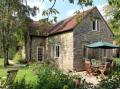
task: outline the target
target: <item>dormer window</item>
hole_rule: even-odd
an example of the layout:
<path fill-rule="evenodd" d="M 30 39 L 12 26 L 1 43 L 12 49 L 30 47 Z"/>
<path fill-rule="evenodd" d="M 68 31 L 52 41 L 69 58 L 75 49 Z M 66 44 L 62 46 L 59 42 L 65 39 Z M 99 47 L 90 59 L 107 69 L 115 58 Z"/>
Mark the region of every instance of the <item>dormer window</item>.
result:
<path fill-rule="evenodd" d="M 97 20 L 92 21 L 92 30 L 95 31 L 99 31 L 99 20 L 95 19 Z"/>

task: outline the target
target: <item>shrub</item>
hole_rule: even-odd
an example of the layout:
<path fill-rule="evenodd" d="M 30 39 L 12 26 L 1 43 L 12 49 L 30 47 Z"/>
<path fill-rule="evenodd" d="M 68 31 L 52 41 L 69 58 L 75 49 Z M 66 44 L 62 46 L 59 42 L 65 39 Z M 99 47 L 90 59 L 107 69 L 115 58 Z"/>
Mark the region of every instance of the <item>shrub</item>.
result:
<path fill-rule="evenodd" d="M 13 58 L 16 63 L 24 64 L 28 63 L 22 58 L 22 55 L 20 51 L 18 51 L 14 57 L 15 58 Z"/>
<path fill-rule="evenodd" d="M 100 82 L 99 89 L 119 89 L 120 87 L 120 63 L 117 63 L 116 67 L 112 73 L 106 78 L 101 80 Z M 120 61 L 119 60 L 119 62 L 120 62 Z"/>
<path fill-rule="evenodd" d="M 21 80 L 19 80 L 15 81 L 11 87 L 9 88 L 12 89 L 35 89 L 33 85 L 29 84 L 26 83 L 25 78 L 24 76 Z"/>
<path fill-rule="evenodd" d="M 64 73 L 58 70 L 53 67 L 52 67 L 49 65 L 45 64 L 38 66 L 36 65 L 38 64 L 33 64 L 32 66 L 33 68 L 33 72 L 34 70 L 37 72 L 35 72 L 37 75 L 37 83 L 34 84 L 34 82 L 31 86 L 30 82 L 28 83 L 26 83 L 25 78 L 25 77 L 18 81 L 19 80 L 15 81 L 15 83 L 13 85 L 12 87 L 11 85 L 11 89 L 94 89 L 92 84 L 88 83 L 84 80 L 81 78 L 82 77 L 77 75 L 71 76 L 67 74 L 64 74 Z"/>
<path fill-rule="evenodd" d="M 55 69 L 50 66 L 49 66 L 45 64 L 40 68 L 38 75 L 38 79 L 36 89 L 64 89 L 62 88 L 66 89 L 68 86 L 68 89 L 74 89 L 72 88 L 71 88 L 73 83 L 72 82 L 72 78 L 69 76 L 65 74 L 64 74 L 58 70 Z"/>

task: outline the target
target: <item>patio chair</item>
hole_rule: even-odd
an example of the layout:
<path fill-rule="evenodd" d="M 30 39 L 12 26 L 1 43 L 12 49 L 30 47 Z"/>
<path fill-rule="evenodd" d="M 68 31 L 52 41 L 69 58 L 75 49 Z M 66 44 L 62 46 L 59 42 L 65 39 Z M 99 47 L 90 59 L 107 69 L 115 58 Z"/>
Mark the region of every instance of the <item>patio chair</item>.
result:
<path fill-rule="evenodd" d="M 104 66 L 100 66 L 99 70 L 101 74 L 102 78 L 103 77 L 110 72 L 111 68 L 111 66 L 110 62 L 106 62 Z"/>
<path fill-rule="evenodd" d="M 97 64 L 96 59 L 91 59 L 92 66 L 96 66 Z"/>
<path fill-rule="evenodd" d="M 19 69 L 11 69 L 13 70 L 8 70 L 7 73 L 7 78 L 2 84 L 1 86 L 0 84 L 0 89 L 9 89 L 9 88 L 13 83 L 17 74 L 18 70 Z"/>

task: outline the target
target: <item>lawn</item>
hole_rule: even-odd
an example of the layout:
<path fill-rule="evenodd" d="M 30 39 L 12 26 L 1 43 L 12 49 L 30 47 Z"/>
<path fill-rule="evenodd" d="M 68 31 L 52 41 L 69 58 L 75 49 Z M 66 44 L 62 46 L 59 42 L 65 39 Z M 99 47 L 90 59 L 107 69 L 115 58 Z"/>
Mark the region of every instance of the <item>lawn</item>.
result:
<path fill-rule="evenodd" d="M 36 64 L 32 65 L 34 64 L 31 65 L 26 67 L 20 68 L 17 74 L 16 79 L 17 80 L 19 80 L 23 78 L 24 76 L 26 80 L 26 82 L 31 83 L 36 83 L 37 77 L 37 76 L 34 70 L 34 65 Z M 8 68 L 4 68 L 3 65 L 3 60 L 4 59 L 0 58 L 0 77 L 6 77 Z"/>
<path fill-rule="evenodd" d="M 24 76 L 26 81 L 28 83 L 36 84 L 37 79 L 37 75 L 35 71 L 37 70 L 35 69 L 38 69 L 40 65 L 41 64 L 31 64 L 30 66 L 26 66 L 19 69 L 18 74 L 17 72 L 16 80 L 19 80 L 23 78 Z M 3 60 L 4 59 L 0 58 L 0 77 L 6 77 L 8 68 L 4 68 L 3 65 Z M 118 64 L 120 65 L 120 58 L 114 58 L 114 59 L 117 63 Z"/>
<path fill-rule="evenodd" d="M 0 77 L 5 77 L 7 74 L 7 69 L 3 67 L 4 63 L 3 65 L 4 62 L 2 58 L 0 58 Z"/>

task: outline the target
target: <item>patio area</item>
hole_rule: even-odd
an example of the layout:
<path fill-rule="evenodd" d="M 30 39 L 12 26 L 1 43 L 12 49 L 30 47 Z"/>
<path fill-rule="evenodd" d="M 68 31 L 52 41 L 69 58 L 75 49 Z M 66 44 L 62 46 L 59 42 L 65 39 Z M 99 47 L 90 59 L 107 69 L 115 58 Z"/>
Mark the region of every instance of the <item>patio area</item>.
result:
<path fill-rule="evenodd" d="M 86 80 L 87 83 L 92 83 L 94 85 L 98 85 L 100 80 L 100 76 L 87 75 L 86 72 L 87 71 L 83 71 L 81 72 L 76 72 L 72 74 L 74 75 L 78 75 L 82 77 L 82 78 Z"/>
<path fill-rule="evenodd" d="M 86 55 L 84 67 L 84 71 L 79 72 L 75 72 L 71 73 L 74 75 L 78 75 L 82 77 L 82 78 L 86 80 L 87 83 L 92 83 L 94 85 L 98 85 L 100 80 L 102 79 L 100 78 L 106 78 L 108 74 L 109 75 L 113 70 L 114 72 L 115 65 L 116 67 L 116 62 L 112 60 L 113 49 L 119 48 L 118 46 L 111 44 L 113 43 L 105 42 L 96 42 L 88 45 L 86 45 L 87 51 L 85 51 L 86 53 Z M 89 53 L 92 52 L 91 49 L 94 50 L 96 50 L 95 54 L 95 55 L 90 56 L 92 55 Z M 110 52 L 106 52 L 106 50 L 108 51 Z M 96 54 L 96 56 L 99 56 L 97 57 L 95 57 Z M 89 48 L 89 52 L 88 50 Z M 97 54 L 98 52 L 98 55 Z"/>

